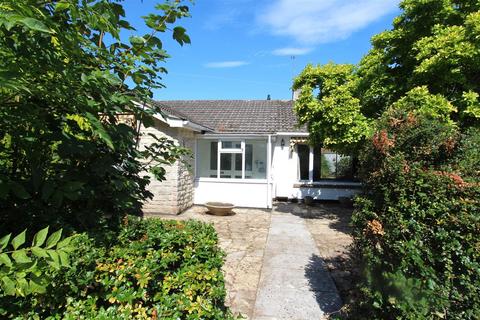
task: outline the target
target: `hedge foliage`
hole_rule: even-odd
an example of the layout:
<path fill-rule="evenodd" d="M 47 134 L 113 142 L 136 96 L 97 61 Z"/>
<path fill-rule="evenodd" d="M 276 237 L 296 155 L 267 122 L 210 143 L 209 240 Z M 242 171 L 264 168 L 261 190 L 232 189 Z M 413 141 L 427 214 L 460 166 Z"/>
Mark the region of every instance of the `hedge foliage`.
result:
<path fill-rule="evenodd" d="M 105 237 L 100 241 L 83 234 L 73 237 L 72 244 L 76 249 L 70 257 L 70 267 L 58 270 L 44 294 L 36 293 L 24 298 L 8 296 L 0 292 L 0 315 L 5 318 L 16 319 L 30 318 L 37 319 L 205 319 L 232 319 L 230 312 L 224 307 L 225 289 L 221 269 L 223 262 L 223 254 L 217 245 L 217 237 L 213 226 L 196 221 L 180 222 L 149 219 L 128 218 L 124 220 L 120 233 L 111 237 Z"/>
<path fill-rule="evenodd" d="M 408 101 L 402 101 L 386 112 L 378 124 L 376 134 L 368 141 L 361 160 L 366 193 L 356 201 L 357 209 L 354 215 L 355 243 L 364 263 L 365 276 L 359 287 L 361 294 L 354 318 L 375 319 L 480 319 L 480 206 L 480 130 L 473 127 L 462 133 L 455 124 L 443 115 L 444 103 L 429 104 L 425 102 L 424 95 L 421 99 L 413 98 Z"/>

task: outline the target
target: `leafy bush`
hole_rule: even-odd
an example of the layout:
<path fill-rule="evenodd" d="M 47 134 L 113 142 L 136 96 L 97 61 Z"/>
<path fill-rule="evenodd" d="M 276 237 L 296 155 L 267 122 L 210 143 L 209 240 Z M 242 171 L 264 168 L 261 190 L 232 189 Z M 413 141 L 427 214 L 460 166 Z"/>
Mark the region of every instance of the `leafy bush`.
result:
<path fill-rule="evenodd" d="M 357 306 L 355 318 L 376 319 L 480 319 L 480 202 L 480 160 L 479 145 L 480 130 L 473 128 L 462 135 L 451 121 L 435 109 L 444 107 L 441 103 L 435 104 L 420 103 L 414 99 L 408 103 L 400 103 L 386 113 L 378 124 L 377 132 L 366 147 L 361 164 L 366 193 L 357 200 L 353 222 L 355 229 L 355 243 L 364 262 L 365 277 L 359 288 L 362 294 Z"/>
<path fill-rule="evenodd" d="M 45 294 L 38 294 L 28 299 L 17 298 L 13 301 L 0 296 L 0 306 L 10 318 L 19 317 L 28 317 L 74 319 L 129 319 L 133 318 L 146 319 L 228 319 L 233 317 L 224 306 L 225 290 L 221 269 L 223 262 L 223 254 L 217 246 L 217 238 L 213 226 L 194 221 L 182 222 L 130 218 L 124 220 L 122 228 L 119 234 L 109 246 L 98 242 L 84 234 L 75 237 L 72 244 L 78 249 L 71 255 L 71 267 L 57 272 Z"/>

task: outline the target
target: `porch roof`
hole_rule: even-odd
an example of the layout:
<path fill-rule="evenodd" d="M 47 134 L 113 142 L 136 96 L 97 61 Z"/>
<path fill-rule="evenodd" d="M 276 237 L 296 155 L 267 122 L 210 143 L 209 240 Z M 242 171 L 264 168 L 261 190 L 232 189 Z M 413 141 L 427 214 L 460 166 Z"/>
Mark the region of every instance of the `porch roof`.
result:
<path fill-rule="evenodd" d="M 270 133 L 284 132 L 301 133 L 307 133 L 306 126 L 299 127 L 296 116 L 293 110 L 293 102 L 289 100 L 171 100 L 169 101 L 155 101 L 154 104 L 161 108 L 165 113 L 181 117 L 209 128 L 213 128 L 213 132 L 218 133 Z"/>

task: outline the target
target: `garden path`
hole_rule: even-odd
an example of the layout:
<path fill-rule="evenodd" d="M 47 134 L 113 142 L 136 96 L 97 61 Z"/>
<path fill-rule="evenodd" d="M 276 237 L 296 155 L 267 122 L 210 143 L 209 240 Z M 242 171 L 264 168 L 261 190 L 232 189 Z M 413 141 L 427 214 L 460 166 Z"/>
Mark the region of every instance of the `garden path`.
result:
<path fill-rule="evenodd" d="M 323 261 L 319 255 L 319 251 L 304 221 L 301 217 L 286 212 L 273 211 L 270 228 L 267 240 L 253 318 L 260 320 L 289 319 L 293 320 L 308 319 L 324 319 L 329 314 L 340 310 L 342 303 L 335 285 Z"/>
<path fill-rule="evenodd" d="M 237 208 L 232 216 L 219 217 L 206 214 L 206 209 L 201 206 L 194 206 L 178 216 L 161 216 L 168 219 L 196 219 L 214 224 L 219 237 L 219 245 L 227 253 L 223 269 L 227 291 L 226 304 L 235 314 L 241 314 L 248 319 L 268 320 L 279 319 L 323 319 L 328 313 L 337 311 L 342 304 L 331 277 L 333 275 L 336 283 L 344 278 L 342 273 L 338 274 L 338 264 L 334 258 L 342 257 L 351 239 L 346 225 L 351 213 L 351 209 L 343 209 L 337 204 L 330 205 L 318 204 L 312 208 L 301 204 L 277 203 L 272 210 Z"/>

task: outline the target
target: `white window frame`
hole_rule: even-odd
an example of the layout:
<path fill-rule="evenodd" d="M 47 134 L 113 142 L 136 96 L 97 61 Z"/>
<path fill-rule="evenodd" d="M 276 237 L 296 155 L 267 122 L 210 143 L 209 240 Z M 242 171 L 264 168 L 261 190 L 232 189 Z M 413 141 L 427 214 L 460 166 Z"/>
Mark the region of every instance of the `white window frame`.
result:
<path fill-rule="evenodd" d="M 195 180 L 198 181 L 235 182 L 244 183 L 266 183 L 268 179 L 268 170 L 267 173 L 267 177 L 263 179 L 245 179 L 246 165 L 246 143 L 250 140 L 265 140 L 267 148 L 266 161 L 268 164 L 268 148 L 269 142 L 268 137 L 261 136 L 243 137 L 237 137 L 230 136 L 226 137 L 202 137 L 197 139 L 202 140 L 206 140 L 217 141 L 217 177 L 213 178 L 209 177 L 197 177 L 197 170 L 195 170 Z M 221 174 L 221 154 L 242 154 L 242 178 L 220 178 Z M 241 148 L 222 148 L 222 141 L 241 141 Z M 196 155 L 198 158 L 198 147 L 196 147 Z M 234 164 L 232 161 L 232 167 Z M 269 167 L 269 164 L 266 166 Z"/>

